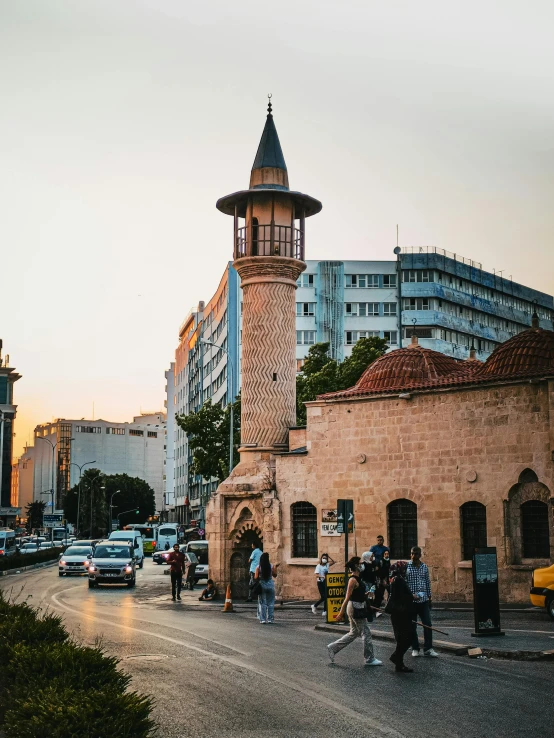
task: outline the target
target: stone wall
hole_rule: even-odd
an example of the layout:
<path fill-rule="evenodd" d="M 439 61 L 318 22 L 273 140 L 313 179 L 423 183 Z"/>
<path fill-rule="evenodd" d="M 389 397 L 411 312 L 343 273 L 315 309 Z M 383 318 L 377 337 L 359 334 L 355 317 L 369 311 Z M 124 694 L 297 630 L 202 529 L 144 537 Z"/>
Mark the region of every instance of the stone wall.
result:
<path fill-rule="evenodd" d="M 505 501 L 525 470 L 532 469 L 542 490 L 540 499 L 549 499 L 549 515 L 552 522 L 552 491 L 554 487 L 552 455 L 552 386 L 547 381 L 415 394 L 409 399 L 388 397 L 329 403 L 319 402 L 308 404 L 307 454 L 278 456 L 276 462 L 276 488 L 281 507 L 282 596 L 315 598 L 317 593 L 313 573 L 316 560 L 292 560 L 290 505 L 297 501 L 308 501 L 317 507 L 319 533 L 322 509 L 335 508 L 337 498 L 354 498 L 356 521 L 355 543 L 358 555 L 372 544 L 379 533 L 387 537 L 387 503 L 405 497 L 418 505 L 418 543 L 423 549 L 423 557 L 430 567 L 435 600 L 465 601 L 472 598 L 471 562 L 462 560 L 460 506 L 469 500 L 486 504 L 488 545 L 498 547 L 501 601 L 528 602 L 532 569 L 545 561 L 516 560 L 504 516 L 515 516 Z M 342 567 L 344 537 L 319 537 L 319 552 L 326 550 Z M 554 547 L 554 530 L 551 523 L 551 555 Z"/>

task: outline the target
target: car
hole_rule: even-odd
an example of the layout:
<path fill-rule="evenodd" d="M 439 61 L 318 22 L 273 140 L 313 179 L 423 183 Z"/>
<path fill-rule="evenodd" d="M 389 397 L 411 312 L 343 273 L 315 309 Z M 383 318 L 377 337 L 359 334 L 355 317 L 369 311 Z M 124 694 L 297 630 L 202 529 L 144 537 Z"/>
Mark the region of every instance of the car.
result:
<path fill-rule="evenodd" d="M 35 553 L 40 550 L 40 544 L 33 542 L 29 542 L 20 547 L 20 554 L 24 555 L 27 554 Z"/>
<path fill-rule="evenodd" d="M 125 541 L 102 540 L 98 542 L 89 561 L 88 576 L 88 588 L 94 588 L 103 583 L 123 583 L 130 587 L 134 587 L 136 582 L 136 558 L 133 547 Z"/>
<path fill-rule="evenodd" d="M 92 555 L 93 551 L 92 546 L 70 546 L 65 552 L 60 554 L 59 565 L 59 576 L 88 573 L 89 565 L 90 562 L 88 557 Z"/>
<path fill-rule="evenodd" d="M 109 540 L 129 544 L 133 547 L 137 563 L 138 568 L 142 569 L 143 568 L 145 556 L 144 551 L 144 541 L 140 531 L 134 530 L 118 530 L 110 532 Z"/>
<path fill-rule="evenodd" d="M 535 606 L 545 608 L 550 618 L 554 620 L 554 565 L 538 568 L 533 571 L 532 580 L 532 586 L 530 592 L 530 597 L 531 603 Z"/>
<path fill-rule="evenodd" d="M 94 549 L 96 545 L 101 539 L 77 539 L 73 541 L 72 540 L 71 546 L 89 546 L 93 548 Z"/>
<path fill-rule="evenodd" d="M 160 565 L 166 563 L 166 560 L 170 553 L 172 549 L 168 549 L 170 550 L 155 551 L 152 556 L 153 563 Z"/>
<path fill-rule="evenodd" d="M 192 553 L 197 557 L 198 561 L 195 571 L 194 580 L 196 584 L 201 579 L 209 579 L 208 550 L 208 541 L 196 541 L 191 541 L 181 546 L 181 551 L 184 553 Z"/>
<path fill-rule="evenodd" d="M 59 548 L 60 547 L 58 542 L 56 542 L 56 545 L 53 543 L 49 541 L 43 541 L 45 542 L 41 542 L 39 546 L 39 550 L 48 549 L 54 548 L 55 547 Z"/>

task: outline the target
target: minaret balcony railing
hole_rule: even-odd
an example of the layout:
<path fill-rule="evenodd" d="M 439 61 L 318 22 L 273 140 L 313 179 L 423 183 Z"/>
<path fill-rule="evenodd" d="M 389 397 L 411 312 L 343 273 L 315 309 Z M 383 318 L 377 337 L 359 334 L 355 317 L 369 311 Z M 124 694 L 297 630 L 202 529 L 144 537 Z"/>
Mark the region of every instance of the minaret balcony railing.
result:
<path fill-rule="evenodd" d="M 304 234 L 301 229 L 280 225 L 272 224 L 268 225 L 254 225 L 237 228 L 236 233 L 234 258 L 236 259 L 247 256 L 280 256 L 304 260 Z"/>

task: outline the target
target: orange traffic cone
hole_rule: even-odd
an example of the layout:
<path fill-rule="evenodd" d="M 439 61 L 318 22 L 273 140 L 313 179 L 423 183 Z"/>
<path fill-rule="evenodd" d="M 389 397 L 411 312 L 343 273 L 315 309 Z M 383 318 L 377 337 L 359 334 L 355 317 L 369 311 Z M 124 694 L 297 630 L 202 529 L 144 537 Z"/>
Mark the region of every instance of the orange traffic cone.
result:
<path fill-rule="evenodd" d="M 223 612 L 234 612 L 233 607 L 231 592 L 231 588 L 230 583 L 227 587 L 226 592 L 225 602 L 223 610 Z"/>

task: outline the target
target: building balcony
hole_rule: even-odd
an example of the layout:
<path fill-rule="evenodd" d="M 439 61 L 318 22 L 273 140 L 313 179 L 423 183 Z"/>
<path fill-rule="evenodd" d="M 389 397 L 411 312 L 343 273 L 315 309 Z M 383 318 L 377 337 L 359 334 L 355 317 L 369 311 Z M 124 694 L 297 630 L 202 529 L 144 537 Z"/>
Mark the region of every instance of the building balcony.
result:
<path fill-rule="evenodd" d="M 416 319 L 416 331 L 418 325 L 427 326 L 436 326 L 447 329 L 456 331 L 498 343 L 502 343 L 511 338 L 513 334 L 507 331 L 483 325 L 476 321 L 469 320 L 465 318 L 434 310 L 404 310 L 402 313 L 402 326 L 409 328 L 413 328 L 413 319 Z"/>
<path fill-rule="evenodd" d="M 296 227 L 273 224 L 263 225 L 254 225 L 236 228 L 234 259 L 249 256 L 280 256 L 304 261 L 304 232 Z"/>

